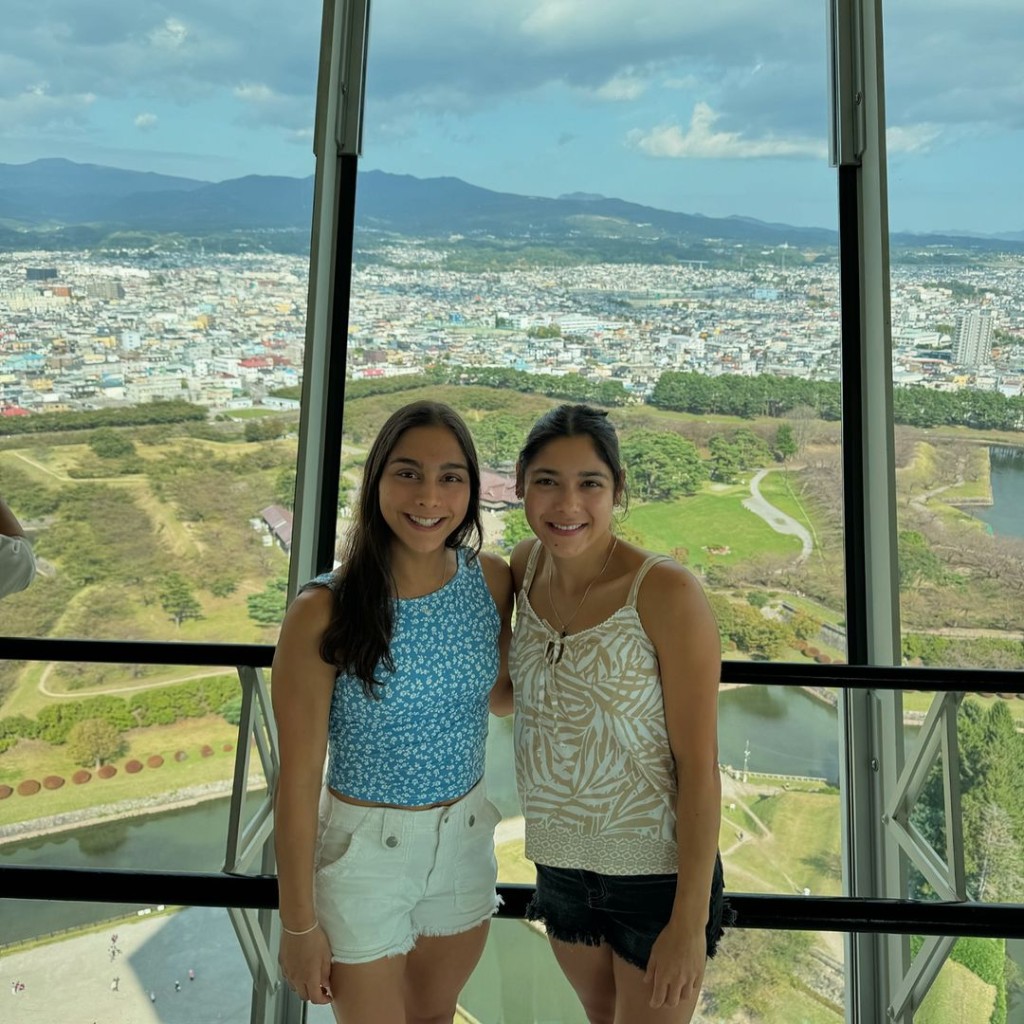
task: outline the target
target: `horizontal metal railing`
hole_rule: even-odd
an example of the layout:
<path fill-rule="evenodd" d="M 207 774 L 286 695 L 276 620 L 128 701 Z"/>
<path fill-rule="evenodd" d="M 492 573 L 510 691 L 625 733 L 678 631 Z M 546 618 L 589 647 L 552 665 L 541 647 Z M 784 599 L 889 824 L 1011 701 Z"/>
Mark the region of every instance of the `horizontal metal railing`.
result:
<path fill-rule="evenodd" d="M 1024 938 L 1024 904 L 1002 904 L 729 893 L 729 901 L 736 914 L 737 928 Z M 17 865 L 0 866 L 0 900 L 43 900 L 262 909 L 277 907 L 277 889 L 275 876 L 140 870 L 76 869 Z M 912 690 L 934 692 L 1024 693 L 1024 671 L 974 670 L 724 661 L 722 682 L 827 688 Z M 32 661 L 265 667 L 271 664 L 274 648 L 268 645 L 104 641 L 11 637 L 0 639 L 0 659 Z M 499 913 L 504 918 L 522 918 L 533 887 L 526 885 L 500 886 L 505 902 Z"/>
<path fill-rule="evenodd" d="M 798 663 L 723 660 L 721 682 L 789 686 L 816 686 L 826 688 L 914 690 L 928 692 L 949 692 L 1024 693 L 1024 670 L 1006 670 L 862 666 L 833 663 L 826 665 Z M 212 666 L 238 666 L 267 667 L 271 665 L 274 649 L 273 645 L 89 640 L 16 637 L 0 637 L 0 660 Z"/>
<path fill-rule="evenodd" d="M 736 916 L 735 926 L 740 928 L 965 936 L 997 936 L 1007 938 L 1024 938 L 1024 904 L 953 903 L 949 902 L 732 893 L 727 896 Z M 17 865 L 0 867 L 0 899 L 43 900 L 78 902 L 264 909 L 277 909 L 277 877 L 270 875 L 244 876 L 220 873 L 55 868 Z M 531 885 L 507 884 L 498 886 L 504 902 L 497 916 L 512 919 L 522 918 L 533 889 Z"/>

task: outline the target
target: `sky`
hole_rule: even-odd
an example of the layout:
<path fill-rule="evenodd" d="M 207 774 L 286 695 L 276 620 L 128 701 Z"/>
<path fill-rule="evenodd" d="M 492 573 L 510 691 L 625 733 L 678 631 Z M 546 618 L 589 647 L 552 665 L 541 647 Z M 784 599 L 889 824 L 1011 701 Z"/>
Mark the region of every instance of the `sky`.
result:
<path fill-rule="evenodd" d="M 827 72 L 825 0 L 631 0 L 375 0 L 372 9 L 362 167 L 426 177 L 449 175 L 498 191 L 549 196 L 582 191 L 707 216 L 741 215 L 779 223 L 836 227 L 836 174 L 827 159 Z M 216 181 L 249 174 L 310 175 L 315 168 L 311 145 L 321 12 L 316 0 L 17 0 L 5 6 L 0 45 L 0 162 L 21 163 L 47 156 Z M 887 0 L 884 22 L 890 225 L 896 231 L 1024 232 L 1020 181 L 1024 164 L 1024 4 L 1019 0 Z"/>

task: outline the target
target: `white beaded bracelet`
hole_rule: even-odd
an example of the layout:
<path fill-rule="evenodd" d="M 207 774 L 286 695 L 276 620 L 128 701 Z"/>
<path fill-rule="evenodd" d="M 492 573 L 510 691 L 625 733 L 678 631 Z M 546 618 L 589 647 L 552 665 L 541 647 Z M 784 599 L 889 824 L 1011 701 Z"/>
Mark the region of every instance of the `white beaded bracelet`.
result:
<path fill-rule="evenodd" d="M 294 931 L 287 928 L 282 924 L 281 927 L 284 933 L 294 936 L 300 936 L 308 934 L 316 930 L 319 926 L 318 920 L 315 920 L 313 925 L 304 930 L 298 931 Z"/>

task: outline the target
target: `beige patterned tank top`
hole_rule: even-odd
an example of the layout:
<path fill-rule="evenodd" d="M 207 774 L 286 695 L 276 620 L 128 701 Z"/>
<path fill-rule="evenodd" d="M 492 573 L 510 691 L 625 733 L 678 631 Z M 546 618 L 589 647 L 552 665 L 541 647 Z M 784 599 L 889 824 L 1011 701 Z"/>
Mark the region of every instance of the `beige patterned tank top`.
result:
<path fill-rule="evenodd" d="M 510 654 L 510 667 L 515 690 L 515 753 L 518 789 L 525 818 L 526 857 L 552 867 L 580 868 L 611 875 L 674 873 L 678 870 L 676 835 L 676 771 L 667 733 L 657 655 L 635 609 L 639 587 L 650 568 L 666 556 L 650 556 L 636 573 L 626 604 L 594 627 L 563 637 L 535 613 L 528 598 L 541 546 L 538 541 L 531 552 L 517 603 L 517 618 Z"/>

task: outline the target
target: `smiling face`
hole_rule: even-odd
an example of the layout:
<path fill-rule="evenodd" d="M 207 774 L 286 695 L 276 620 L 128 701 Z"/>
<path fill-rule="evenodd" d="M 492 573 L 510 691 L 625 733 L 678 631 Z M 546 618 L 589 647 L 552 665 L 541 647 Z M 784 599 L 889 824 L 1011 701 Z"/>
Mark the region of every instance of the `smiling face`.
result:
<path fill-rule="evenodd" d="M 613 512 L 620 489 L 611 469 L 600 456 L 591 438 L 585 434 L 551 440 L 540 449 L 523 471 L 525 515 L 533 531 L 547 548 L 557 557 L 572 557 L 590 549 L 595 544 L 605 547 L 611 529 Z"/>
<path fill-rule="evenodd" d="M 445 426 L 421 426 L 405 431 L 394 446 L 384 467 L 378 487 L 379 509 L 393 536 L 393 541 L 417 553 L 425 554 L 442 548 L 450 535 L 460 527 L 466 518 L 470 500 L 470 475 L 466 456 L 453 432 Z"/>

